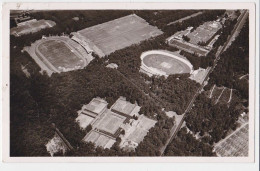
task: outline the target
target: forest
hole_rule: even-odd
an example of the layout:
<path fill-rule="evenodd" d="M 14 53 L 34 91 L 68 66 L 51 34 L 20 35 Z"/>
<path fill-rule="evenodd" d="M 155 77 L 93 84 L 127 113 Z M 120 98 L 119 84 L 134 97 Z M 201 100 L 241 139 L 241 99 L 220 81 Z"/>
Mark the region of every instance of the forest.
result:
<path fill-rule="evenodd" d="M 163 26 L 164 34 L 160 36 L 156 37 L 117 51 L 101 59 L 97 57 L 84 69 L 61 73 L 59 74 L 55 73 L 49 78 L 46 73 L 40 74 L 40 69 L 30 56 L 26 52 L 21 53 L 23 47 L 28 45 L 38 39 L 43 35 L 59 35 L 63 33 L 68 34 L 73 31 L 97 24 L 132 13 L 134 11 L 86 11 L 80 13 L 69 11 L 68 15 L 64 15 L 64 11 L 52 11 L 48 12 L 33 13 L 34 18 L 41 19 L 50 19 L 56 22 L 56 26 L 36 33 L 19 37 L 10 36 L 10 75 L 10 101 L 11 109 L 10 118 L 11 122 L 10 127 L 11 135 L 10 140 L 11 144 L 11 156 L 48 156 L 45 145 L 54 135 L 54 131 L 51 127 L 53 122 L 70 143 L 74 147 L 75 151 L 70 151 L 66 155 L 76 156 L 133 155 L 144 156 L 148 155 L 159 156 L 159 150 L 165 143 L 169 135 L 169 131 L 174 124 L 174 118 L 170 119 L 166 116 L 162 108 L 175 111 L 179 114 L 182 114 L 189 100 L 197 89 L 198 85 L 195 81 L 188 79 L 188 74 L 169 76 L 168 78 L 162 77 L 151 77 L 139 72 L 141 62 L 140 59 L 140 54 L 144 51 L 155 49 L 163 49 L 171 51 L 175 51 L 178 49 L 168 46 L 165 42 L 165 38 L 177 31 L 185 29 L 189 25 L 197 26 L 202 22 L 216 19 L 216 16 L 223 14 L 223 11 L 206 11 L 204 17 L 194 17 L 193 20 L 187 20 L 183 23 L 169 26 Z M 136 102 L 142 107 L 140 112 L 151 118 L 158 120 L 156 126 L 150 130 L 143 142 L 141 142 L 135 152 L 125 152 L 119 148 L 120 138 L 110 150 L 99 148 L 94 149 L 91 143 L 84 144 L 81 140 L 86 135 L 86 130 L 81 130 L 75 120 L 78 111 L 82 105 L 87 103 L 96 96 L 106 99 L 110 107 L 119 96 L 124 96 L 132 103 Z M 105 67 L 107 63 L 118 63 L 118 70 Z M 158 19 L 154 18 L 153 22 L 158 20 L 157 24 L 166 25 L 169 20 Z M 25 66 L 31 76 L 26 77 L 20 67 Z M 80 18 L 79 24 L 75 24 L 72 18 L 76 16 Z M 148 16 L 156 16 L 153 11 L 144 11 Z M 180 18 L 184 16 L 180 11 Z"/>
<path fill-rule="evenodd" d="M 225 137 L 228 131 L 236 129 L 237 125 L 236 121 L 242 112 L 247 112 L 246 109 L 248 106 L 248 95 L 249 87 L 248 81 L 239 79 L 240 76 L 248 74 L 249 66 L 249 25 L 247 21 L 243 27 L 239 35 L 228 49 L 222 54 L 214 71 L 210 74 L 209 79 L 208 85 L 206 85 L 205 90 L 209 90 L 215 83 L 217 87 L 218 86 L 223 86 L 233 89 L 233 95 L 232 100 L 230 104 L 215 104 L 209 100 L 205 93 L 201 94 L 196 101 L 192 111 L 187 115 L 186 119 L 186 124 L 189 129 L 195 133 L 199 133 L 203 140 L 207 143 L 212 144 L 217 142 Z"/>
<path fill-rule="evenodd" d="M 235 40 L 229 48 L 222 54 L 217 66 L 216 67 L 214 71 L 210 76 L 210 80 L 208 86 L 205 88 L 208 89 L 214 84 L 218 86 L 222 85 L 229 88 L 233 88 L 238 90 L 239 91 L 242 98 L 248 100 L 248 95 L 249 85 L 247 81 L 241 80 L 238 78 L 242 75 L 250 74 L 249 73 L 249 21 L 247 20 L 236 39 Z"/>
<path fill-rule="evenodd" d="M 212 156 L 216 156 L 216 155 L 213 151 L 212 153 L 213 147 L 208 144 L 202 141 L 197 140 L 190 132 L 189 134 L 187 128 L 183 127 L 177 134 L 176 138 L 170 143 L 166 149 L 165 154 L 165 156 L 208 156 L 206 157 Z"/>
<path fill-rule="evenodd" d="M 195 102 L 193 109 L 188 113 L 185 119 L 186 125 L 194 134 L 199 133 L 203 140 L 211 145 L 226 137 L 228 131 L 236 129 L 236 122 L 238 118 L 243 111 L 243 109 L 240 104 L 240 101 L 234 100 L 231 101 L 231 104 L 227 105 L 227 104 L 215 103 L 211 101 L 205 93 L 201 93 Z"/>

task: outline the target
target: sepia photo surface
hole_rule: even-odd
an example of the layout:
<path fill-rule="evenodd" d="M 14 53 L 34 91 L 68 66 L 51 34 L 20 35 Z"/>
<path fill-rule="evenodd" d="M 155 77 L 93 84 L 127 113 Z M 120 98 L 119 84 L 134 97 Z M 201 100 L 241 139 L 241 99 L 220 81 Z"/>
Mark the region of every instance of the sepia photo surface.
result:
<path fill-rule="evenodd" d="M 254 4 L 246 3 L 209 4 L 203 3 L 199 5 L 185 4 L 144 3 L 112 4 L 62 4 L 31 4 L 6 4 L 5 9 L 4 32 L 6 32 L 5 46 L 3 58 L 3 72 L 4 116 L 4 160 L 9 161 L 27 161 L 86 162 L 113 161 L 136 162 L 140 161 L 183 162 L 187 161 L 240 162 L 254 162 L 254 153 L 255 53 L 255 17 Z"/>

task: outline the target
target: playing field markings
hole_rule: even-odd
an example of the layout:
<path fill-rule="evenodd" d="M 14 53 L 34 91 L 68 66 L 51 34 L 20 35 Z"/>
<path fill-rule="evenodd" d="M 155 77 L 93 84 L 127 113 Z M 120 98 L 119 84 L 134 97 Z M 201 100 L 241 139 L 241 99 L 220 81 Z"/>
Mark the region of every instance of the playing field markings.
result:
<path fill-rule="evenodd" d="M 216 104 L 217 104 L 221 96 L 226 88 L 225 86 L 222 90 L 222 91 L 215 103 Z"/>
<path fill-rule="evenodd" d="M 175 52 L 171 52 L 162 50 L 152 50 L 144 52 L 143 52 L 140 57 L 142 62 L 141 69 L 140 69 L 142 72 L 154 75 L 162 75 L 167 76 L 173 74 L 185 73 L 189 73 L 191 72 L 193 67 L 189 61 L 186 58 Z"/>
<path fill-rule="evenodd" d="M 247 133 L 249 132 L 245 132 L 242 131 L 243 129 L 248 127 L 248 122 L 246 122 L 237 129 L 234 131 L 229 135 L 223 139 L 221 140 L 216 144 L 214 146 L 215 151 L 218 152 L 220 150 L 224 152 L 225 154 L 226 157 L 227 155 L 232 153 L 232 152 L 231 148 L 232 149 L 234 150 L 232 151 L 237 151 L 237 149 L 232 146 L 236 145 L 234 144 L 231 146 L 229 143 L 229 142 L 232 143 L 232 137 L 233 137 L 240 131 L 244 132 L 243 133 Z M 229 149 L 229 151 L 225 150 L 225 148 L 223 146 L 224 143 L 227 143 L 226 146 L 229 146 L 231 149 Z M 243 137 L 240 137 L 236 136 L 237 139 L 241 139 L 241 141 L 243 141 Z M 246 144 L 244 145 L 248 146 L 248 144 Z M 247 137 L 246 137 L 244 138 L 249 138 Z M 248 131 L 248 129 L 246 130 Z"/>
<path fill-rule="evenodd" d="M 228 102 L 226 103 L 230 103 L 230 102 L 232 99 L 232 93 L 233 89 L 231 88 L 230 96 Z"/>
<path fill-rule="evenodd" d="M 209 98 L 212 98 L 212 95 L 215 88 L 215 83 L 214 86 L 212 88 Z"/>
<path fill-rule="evenodd" d="M 163 67 L 168 69 L 172 67 L 172 65 L 171 64 L 166 62 L 162 62 L 160 65 Z"/>
<path fill-rule="evenodd" d="M 126 16 L 110 21 L 101 24 L 86 28 L 77 32 L 75 36 L 79 37 L 79 39 L 88 39 L 88 43 L 91 48 L 100 56 L 108 55 L 113 52 L 120 49 L 127 47 L 133 44 L 136 44 L 142 41 L 162 34 L 163 32 L 156 27 L 148 24 L 145 20 L 134 14 Z M 98 48 L 94 48 L 94 46 L 97 47 Z"/>
<path fill-rule="evenodd" d="M 24 47 L 24 50 L 28 52 L 30 55 L 40 67 L 41 67 L 42 71 L 47 71 L 47 72 L 50 77 L 53 72 L 61 73 L 59 72 L 65 72 L 73 70 L 80 69 L 84 68 L 93 58 L 91 55 L 87 54 L 82 47 L 76 43 L 76 45 L 69 37 L 63 36 L 53 36 L 38 40 L 37 41 L 33 43 L 30 47 Z M 83 49 L 83 51 L 78 50 L 78 48 L 79 48 Z"/>

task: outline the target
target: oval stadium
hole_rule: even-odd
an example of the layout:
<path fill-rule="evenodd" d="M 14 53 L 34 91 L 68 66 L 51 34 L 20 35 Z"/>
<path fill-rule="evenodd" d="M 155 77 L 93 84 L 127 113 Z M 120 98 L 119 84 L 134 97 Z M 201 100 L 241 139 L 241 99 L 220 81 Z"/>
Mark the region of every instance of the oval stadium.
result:
<path fill-rule="evenodd" d="M 192 64 L 184 57 L 177 53 L 161 50 L 150 50 L 152 51 L 147 51 L 142 53 L 141 56 L 141 71 L 149 75 L 150 76 L 154 75 L 163 76 L 168 76 L 174 74 L 191 73 L 191 72 L 193 68 Z"/>
<path fill-rule="evenodd" d="M 30 47 L 25 49 L 33 58 L 36 62 L 42 69 L 43 70 L 47 71 L 47 72 L 50 76 L 52 72 L 60 73 L 61 72 L 65 72 L 77 69 L 81 69 L 85 67 L 93 58 L 93 57 L 86 52 L 83 47 L 76 42 L 72 40 L 68 37 L 62 36 L 53 36 L 51 37 L 46 37 L 33 43 Z"/>

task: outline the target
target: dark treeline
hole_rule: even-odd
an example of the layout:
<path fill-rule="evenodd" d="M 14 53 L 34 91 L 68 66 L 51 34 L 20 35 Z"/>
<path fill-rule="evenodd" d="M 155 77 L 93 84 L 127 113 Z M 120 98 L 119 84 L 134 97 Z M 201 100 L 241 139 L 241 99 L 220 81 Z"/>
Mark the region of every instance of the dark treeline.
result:
<path fill-rule="evenodd" d="M 162 77 L 149 77 L 139 72 L 141 63 L 140 58 L 140 54 L 146 50 L 159 49 L 164 49 L 173 51 L 177 50 L 165 44 L 165 39 L 168 33 L 115 52 L 107 57 L 101 59 L 95 58 L 85 69 L 67 72 L 58 74 L 54 73 L 50 78 L 45 74 L 39 74 L 40 69 L 38 66 L 27 53 L 21 53 L 22 48 L 28 45 L 38 39 L 43 35 L 67 33 L 81 29 L 71 21 L 69 29 L 66 28 L 67 21 L 74 17 L 74 13 L 70 15 L 64 15 L 64 12 L 58 11 L 58 16 L 51 11 L 38 14 L 35 12 L 34 17 L 38 19 L 42 18 L 54 20 L 57 24 L 55 27 L 32 34 L 16 38 L 11 35 L 11 50 L 10 69 L 11 77 L 10 81 L 11 87 L 10 95 L 11 115 L 11 135 L 10 139 L 11 143 L 11 156 L 43 156 L 47 155 L 45 144 L 53 137 L 54 132 L 50 124 L 55 123 L 58 128 L 76 150 L 68 153 L 67 155 L 84 156 L 95 155 L 99 156 L 108 155 L 137 155 L 141 156 L 150 155 L 159 155 L 158 150 L 166 141 L 169 134 L 169 130 L 173 125 L 175 119 L 169 119 L 161 109 L 164 108 L 182 113 L 188 100 L 192 95 L 196 87 L 196 83 L 188 79 L 188 75 L 183 75 L 169 76 L 167 79 Z M 88 103 L 93 98 L 98 96 L 108 101 L 109 105 L 113 104 L 119 96 L 124 96 L 132 103 L 137 102 L 141 107 L 141 113 L 158 121 L 155 127 L 151 129 L 145 139 L 138 147 L 135 152 L 123 152 L 118 146 L 120 139 L 110 150 L 99 148 L 94 149 L 91 143 L 84 144 L 81 141 L 85 135 L 87 130 L 81 130 L 75 120 L 77 116 L 77 111 L 81 109 L 82 105 Z M 99 11 L 90 15 L 77 17 L 89 20 L 88 25 L 92 25 L 123 16 L 128 14 L 128 11 L 124 11 L 119 14 L 114 14 L 109 17 L 107 12 Z M 107 68 L 105 67 L 108 59 L 112 62 L 119 64 L 118 70 Z M 28 79 L 21 69 L 21 65 L 26 66 L 31 75 Z M 179 25 L 178 29 L 185 29 L 187 25 L 193 25 L 192 23 L 185 25 Z M 63 26 L 57 22 L 64 22 Z M 101 16 L 107 16 L 104 20 Z M 215 15 L 215 10 L 211 12 Z"/>
<path fill-rule="evenodd" d="M 162 49 L 172 51 L 178 50 L 176 48 L 168 46 L 164 41 L 164 35 L 158 37 L 153 40 L 145 41 L 138 45 L 134 45 L 130 47 L 117 51 L 109 55 L 105 60 L 109 59 L 109 62 L 115 63 L 119 66 L 118 71 L 124 75 L 137 86 L 141 88 L 146 94 L 148 93 L 152 98 L 157 99 L 161 106 L 167 110 L 175 110 L 178 114 L 182 114 L 187 106 L 189 100 L 194 94 L 199 85 L 195 81 L 189 80 L 189 74 L 172 75 L 167 78 L 155 76 L 151 77 L 145 76 L 145 74 L 140 74 L 139 69 L 140 71 L 141 61 L 140 56 L 142 52 L 149 50 L 158 49 Z M 144 107 L 140 110 L 145 113 L 151 112 L 151 110 Z"/>
<path fill-rule="evenodd" d="M 57 10 L 53 11 L 46 11 L 31 13 L 30 16 L 38 20 L 42 19 L 51 20 L 55 22 L 56 24 L 55 26 L 51 28 L 47 28 L 39 31 L 38 32 L 20 36 L 21 37 L 15 37 L 11 35 L 11 42 L 16 46 L 28 46 L 33 42 L 34 42 L 39 39 L 41 39 L 43 35 L 47 36 L 54 35 L 60 35 L 65 34 L 69 35 L 72 32 L 78 31 L 85 28 L 89 27 L 109 21 L 118 18 L 131 14 L 132 14 L 132 11 L 126 10 L 105 10 L 101 11 L 97 10 L 65 10 L 67 11 L 61 10 Z M 78 20 L 74 20 L 73 17 L 78 17 Z"/>
<path fill-rule="evenodd" d="M 187 107 L 190 100 L 193 96 L 197 90 L 199 86 L 199 84 L 189 78 L 190 74 L 177 74 L 173 75 L 170 75 L 166 80 L 162 77 L 158 79 L 157 79 L 153 77 L 150 79 L 151 81 L 150 87 L 151 93 L 154 96 L 160 99 L 160 101 L 163 101 L 163 107 L 164 107 L 166 111 L 174 111 L 178 114 L 182 114 L 185 110 Z"/>
<path fill-rule="evenodd" d="M 206 69 L 208 67 L 213 65 L 213 62 L 215 57 L 214 52 L 215 54 L 215 50 L 212 50 L 207 56 L 203 56 L 199 57 L 198 55 L 190 53 L 185 51 L 181 51 L 180 54 L 184 56 L 190 61 L 193 66 L 194 70 L 196 70 L 200 68 L 202 68 Z"/>
<path fill-rule="evenodd" d="M 203 10 L 137 10 L 132 12 L 144 19 L 149 23 L 152 25 L 156 26 L 161 29 L 167 26 L 168 23 L 172 22 L 185 17 L 201 11 Z"/>
<path fill-rule="evenodd" d="M 63 33 L 69 34 L 76 31 L 102 23 L 122 17 L 133 13 L 132 11 L 128 10 L 101 10 L 103 11 L 97 10 L 56 10 L 54 11 L 47 11 L 49 12 L 44 11 L 30 14 L 35 18 L 39 20 L 40 19 L 45 19 L 54 21 L 62 30 L 56 33 Z M 74 17 L 78 17 L 78 20 L 73 19 Z"/>
<path fill-rule="evenodd" d="M 171 25 L 163 27 L 162 29 L 168 37 L 169 36 L 173 35 L 175 32 L 180 31 L 186 29 L 186 28 L 191 26 L 195 29 L 200 25 L 204 23 L 204 22 L 216 20 L 217 19 L 224 14 L 225 10 L 205 10 L 203 14 L 195 17 L 193 17 L 184 21 L 180 23 L 178 23 Z"/>
<path fill-rule="evenodd" d="M 187 133 L 187 130 L 184 126 L 177 134 L 176 138 L 170 143 L 166 149 L 165 154 L 165 156 L 216 156 L 216 154 L 212 152 L 213 148 L 209 144 L 205 143 L 202 141 L 196 140 L 196 139 L 191 133 Z"/>
<path fill-rule="evenodd" d="M 205 89 L 208 90 L 215 84 L 218 86 L 224 86 L 229 88 L 233 88 L 232 100 L 230 104 L 220 104 L 222 103 L 215 104 L 207 97 L 206 97 L 205 93 L 201 94 L 196 101 L 192 111 L 190 111 L 186 118 L 186 124 L 189 129 L 195 133 L 199 132 L 202 137 L 201 139 L 205 142 L 211 144 L 220 140 L 226 136 L 227 132 L 231 130 L 235 130 L 237 126 L 237 121 L 240 114 L 244 111 L 248 104 L 248 84 L 247 80 L 240 80 L 239 76 L 248 74 L 249 66 L 249 31 L 249 26 L 247 21 L 242 29 L 240 33 L 235 40 L 226 51 L 222 54 L 220 59 L 214 71 L 210 74 L 209 78 L 209 82 Z M 244 100 L 237 100 L 242 99 Z"/>
<path fill-rule="evenodd" d="M 229 105 L 220 103 L 216 104 L 207 97 L 205 93 L 202 93 L 197 99 L 194 106 L 185 119 L 187 127 L 195 134 L 198 133 L 202 136 L 203 141 L 212 145 L 215 142 L 217 142 L 226 136 L 227 132 L 232 129 L 235 130 L 237 125 L 236 126 L 236 122 L 243 109 L 244 108 L 240 106 L 240 102 L 236 100 L 232 99 L 231 103 Z M 234 91 L 232 96 L 236 96 Z"/>

